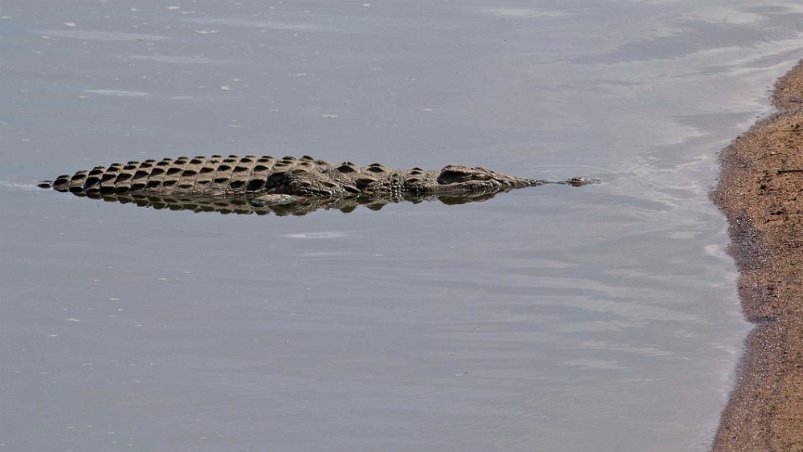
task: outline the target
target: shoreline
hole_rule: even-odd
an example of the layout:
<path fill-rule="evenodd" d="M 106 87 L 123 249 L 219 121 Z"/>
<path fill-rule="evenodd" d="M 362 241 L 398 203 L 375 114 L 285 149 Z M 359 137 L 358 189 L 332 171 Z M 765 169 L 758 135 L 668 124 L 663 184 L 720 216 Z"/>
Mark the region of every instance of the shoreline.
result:
<path fill-rule="evenodd" d="M 728 219 L 730 240 L 728 251 L 735 261 L 740 274 L 737 284 L 744 317 L 755 326 L 745 340 L 745 350 L 738 367 L 736 384 L 723 411 L 712 447 L 713 451 L 803 451 L 803 59 L 776 83 L 771 100 L 778 112 L 757 123 L 722 151 L 720 180 L 711 197 Z"/>

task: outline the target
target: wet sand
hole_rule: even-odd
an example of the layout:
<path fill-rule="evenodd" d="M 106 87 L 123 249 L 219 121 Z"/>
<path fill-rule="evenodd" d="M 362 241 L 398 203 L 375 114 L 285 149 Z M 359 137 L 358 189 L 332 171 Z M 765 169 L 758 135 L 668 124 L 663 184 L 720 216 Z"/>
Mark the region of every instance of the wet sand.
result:
<path fill-rule="evenodd" d="M 729 251 L 734 258 L 741 274 L 738 288 L 746 318 L 757 325 L 746 340 L 746 353 L 740 365 L 737 385 L 723 413 L 713 447 L 714 451 L 803 451 L 803 142 L 803 60 L 776 83 L 772 101 L 779 111 L 770 118 L 760 121 L 723 151 L 721 180 L 712 197 L 728 217 L 731 240 Z"/>

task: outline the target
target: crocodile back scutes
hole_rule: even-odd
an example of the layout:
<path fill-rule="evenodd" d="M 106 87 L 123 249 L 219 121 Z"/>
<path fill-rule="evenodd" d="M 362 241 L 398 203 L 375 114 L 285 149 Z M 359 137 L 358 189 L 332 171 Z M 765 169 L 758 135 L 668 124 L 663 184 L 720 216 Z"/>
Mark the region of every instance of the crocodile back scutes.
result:
<path fill-rule="evenodd" d="M 220 194 L 242 194 L 264 190 L 267 179 L 276 167 L 287 167 L 300 161 L 296 159 L 279 159 L 269 156 L 229 156 L 213 155 L 209 157 L 204 156 L 169 158 L 160 160 L 130 161 L 126 164 L 114 163 L 106 167 L 98 166 L 90 170 L 83 170 L 70 175 L 59 176 L 51 185 L 55 190 L 91 194 L 105 194 L 134 192 L 161 193 L 191 193 L 215 195 Z"/>

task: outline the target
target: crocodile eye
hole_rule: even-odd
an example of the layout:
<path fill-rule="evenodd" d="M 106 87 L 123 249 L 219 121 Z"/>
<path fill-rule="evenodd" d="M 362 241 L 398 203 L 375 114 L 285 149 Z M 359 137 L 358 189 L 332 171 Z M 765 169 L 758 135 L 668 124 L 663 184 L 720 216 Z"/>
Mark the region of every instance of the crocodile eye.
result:
<path fill-rule="evenodd" d="M 454 165 L 451 165 L 444 167 L 438 177 L 437 182 L 440 184 L 447 184 L 471 181 L 483 181 L 492 179 L 493 173 L 485 169 L 477 167 L 476 168 Z"/>
<path fill-rule="evenodd" d="M 467 181 L 472 179 L 473 174 L 462 167 L 456 167 L 450 166 L 444 168 L 438 176 L 437 181 L 440 184 L 447 184 L 463 182 Z"/>

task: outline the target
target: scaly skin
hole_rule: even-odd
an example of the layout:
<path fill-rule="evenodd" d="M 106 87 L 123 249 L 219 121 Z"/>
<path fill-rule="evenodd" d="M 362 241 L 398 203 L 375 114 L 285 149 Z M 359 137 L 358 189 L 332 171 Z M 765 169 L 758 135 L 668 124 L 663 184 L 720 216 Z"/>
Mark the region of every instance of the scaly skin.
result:
<path fill-rule="evenodd" d="M 313 204 L 317 206 L 342 208 L 347 205 L 382 203 L 403 200 L 415 201 L 440 197 L 475 200 L 513 189 L 555 183 L 577 186 L 595 182 L 588 179 L 576 178 L 555 182 L 509 176 L 478 167 L 448 165 L 438 172 L 414 168 L 408 170 L 387 168 L 376 163 L 361 168 L 348 161 L 337 165 L 307 156 L 277 158 L 266 156 L 225 157 L 214 155 L 210 157 L 180 157 L 175 159 L 132 161 L 125 164 L 115 163 L 107 167 L 99 166 L 87 171 L 79 171 L 72 175 L 61 175 L 54 182 L 44 181 L 39 186 L 90 197 L 141 202 L 147 198 L 150 205 L 160 205 L 159 199 L 182 200 L 181 205 L 214 205 L 224 199 L 240 198 L 247 199 L 247 205 L 260 207 L 295 204 Z"/>

